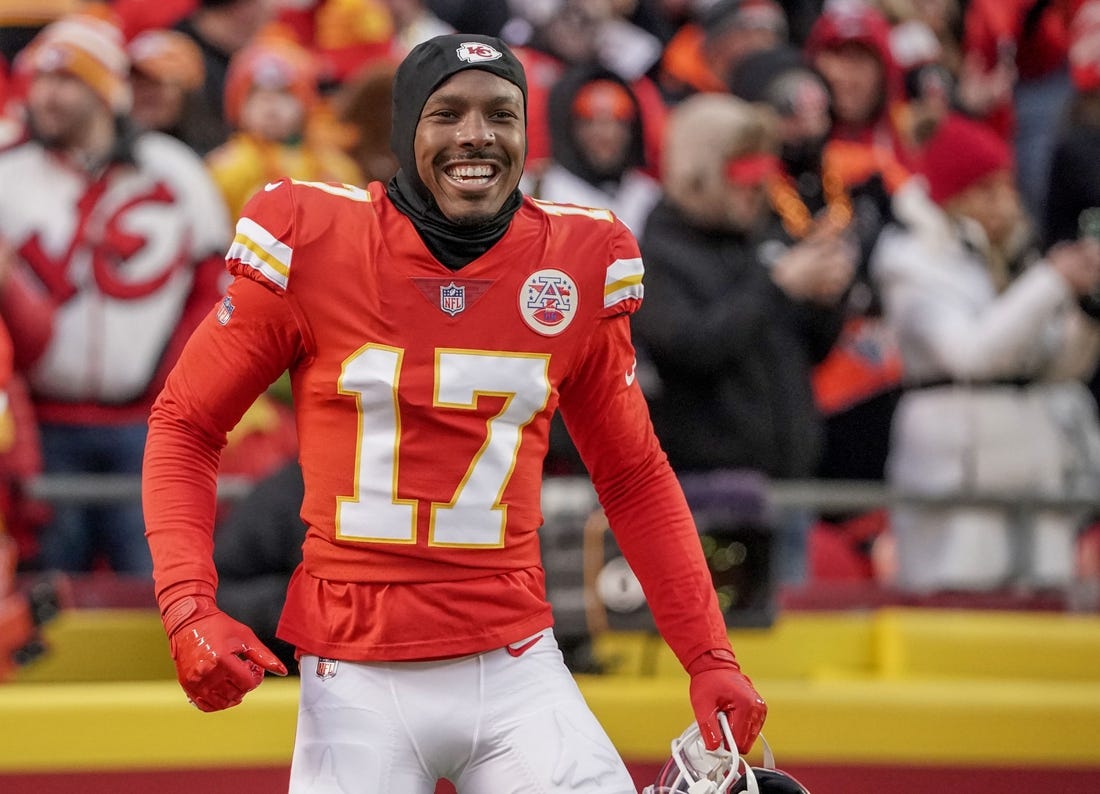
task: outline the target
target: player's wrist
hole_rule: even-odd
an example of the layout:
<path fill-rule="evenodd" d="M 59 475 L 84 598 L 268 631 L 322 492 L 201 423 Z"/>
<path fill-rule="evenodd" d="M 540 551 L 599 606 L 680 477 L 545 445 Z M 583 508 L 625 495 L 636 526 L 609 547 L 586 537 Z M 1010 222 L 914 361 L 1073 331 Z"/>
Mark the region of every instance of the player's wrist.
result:
<path fill-rule="evenodd" d="M 741 668 L 732 650 L 728 648 L 719 648 L 705 651 L 693 659 L 685 668 L 689 675 L 693 677 L 703 672 L 713 670 L 722 669 L 740 672 Z"/>
<path fill-rule="evenodd" d="M 206 616 L 220 611 L 212 597 L 198 594 L 188 594 L 174 600 L 162 610 L 162 620 L 167 636 L 172 637 L 187 626 Z"/>

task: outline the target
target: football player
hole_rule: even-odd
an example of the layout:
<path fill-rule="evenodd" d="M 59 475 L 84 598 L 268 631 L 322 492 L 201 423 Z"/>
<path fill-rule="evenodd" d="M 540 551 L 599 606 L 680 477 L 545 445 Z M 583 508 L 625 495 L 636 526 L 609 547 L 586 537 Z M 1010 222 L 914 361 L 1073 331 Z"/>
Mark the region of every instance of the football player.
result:
<path fill-rule="evenodd" d="M 395 76 L 392 142 L 401 168 L 389 185 L 354 186 L 275 180 L 245 206 L 227 262 L 234 279 L 227 294 L 191 339 L 153 411 L 142 488 L 158 598 L 181 685 L 192 702 L 206 712 L 234 706 L 269 673 L 286 670 L 246 627 L 218 609 L 211 548 L 219 449 L 245 408 L 285 369 L 291 373 L 305 490 L 300 513 L 308 526 L 302 562 L 290 583 L 278 635 L 296 647 L 302 678 L 290 791 L 392 791 L 431 794 L 438 778 L 450 778 L 460 792 L 635 792 L 631 776 L 577 689 L 555 643 L 538 544 L 541 474 L 551 416 L 559 409 L 587 467 L 620 546 L 644 587 L 659 630 L 690 675 L 690 700 L 707 746 L 723 743 L 717 714 L 728 714 L 739 751 L 749 750 L 765 719 L 766 705 L 734 657 L 687 503 L 654 434 L 635 372 L 628 318 L 642 300 L 642 264 L 634 237 L 608 210 L 531 201 L 517 190 L 525 159 L 526 79 L 517 58 L 496 38 L 465 34 L 436 37 L 412 49 Z"/>

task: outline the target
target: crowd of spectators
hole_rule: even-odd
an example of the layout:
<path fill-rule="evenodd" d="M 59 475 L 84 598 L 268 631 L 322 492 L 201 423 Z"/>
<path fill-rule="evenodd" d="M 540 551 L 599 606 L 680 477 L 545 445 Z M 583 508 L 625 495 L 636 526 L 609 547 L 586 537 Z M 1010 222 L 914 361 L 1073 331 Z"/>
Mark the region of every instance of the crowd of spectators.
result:
<path fill-rule="evenodd" d="M 198 316 L 218 306 L 234 219 L 249 196 L 278 178 L 358 184 L 391 178 L 397 166 L 388 144 L 394 66 L 415 43 L 450 30 L 502 36 L 527 69 L 529 144 L 523 191 L 536 199 L 610 208 L 636 233 L 647 268 L 647 301 L 636 319 L 637 373 L 651 402 L 655 427 L 678 473 L 740 468 L 773 478 L 874 479 L 937 498 L 981 493 L 1054 498 L 1093 495 L 1100 480 L 1100 424 L 1096 416 L 1100 255 L 1100 115 L 1100 0 L 182 0 L 101 2 L 0 0 L 0 508 L 26 569 L 150 571 L 138 506 L 36 504 L 21 487 L 35 473 L 138 473 L 150 400 Z M 1008 584 L 1060 588 L 1097 566 L 1088 513 L 1052 509 L 1027 521 L 989 508 L 906 507 L 869 514 L 817 515 L 800 509 L 777 517 L 780 579 L 791 584 L 839 570 L 920 590 L 986 589 Z M 289 476 L 296 449 L 284 391 L 273 387 L 230 437 L 222 471 L 255 478 Z M 578 474 L 567 437 L 557 431 L 546 471 Z"/>

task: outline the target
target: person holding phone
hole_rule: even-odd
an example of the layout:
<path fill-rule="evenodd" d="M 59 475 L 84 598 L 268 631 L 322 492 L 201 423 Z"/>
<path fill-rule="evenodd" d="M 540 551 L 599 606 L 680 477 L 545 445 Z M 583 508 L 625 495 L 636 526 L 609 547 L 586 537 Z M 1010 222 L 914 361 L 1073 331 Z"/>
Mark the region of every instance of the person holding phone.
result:
<path fill-rule="evenodd" d="M 1100 482 L 1100 427 L 1095 404 L 1082 381 L 1095 369 L 1100 343 L 1100 325 L 1081 308 L 1080 300 L 1100 285 L 1100 242 L 1090 238 L 1059 243 L 1039 256 L 1019 233 L 1026 228 L 1009 147 L 986 127 L 957 115 L 948 118 L 929 142 L 923 169 L 932 205 L 905 226 L 888 226 L 876 248 L 871 268 L 882 291 L 886 317 L 897 333 L 906 373 L 906 389 L 894 417 L 887 475 L 891 485 L 901 491 L 943 497 L 1057 498 L 1095 494 Z M 979 591 L 1011 586 L 1038 589 L 1068 587 L 1075 575 L 1077 533 L 1084 517 L 1071 510 L 1046 509 L 1020 513 L 999 507 L 906 505 L 894 506 L 889 519 L 897 541 L 898 584 L 912 591 Z"/>

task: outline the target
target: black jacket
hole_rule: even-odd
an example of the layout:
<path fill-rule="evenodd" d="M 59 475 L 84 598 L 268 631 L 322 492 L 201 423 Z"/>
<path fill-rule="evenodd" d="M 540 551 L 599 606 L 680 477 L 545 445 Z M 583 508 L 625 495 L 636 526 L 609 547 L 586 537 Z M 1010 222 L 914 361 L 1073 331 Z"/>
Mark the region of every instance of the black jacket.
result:
<path fill-rule="evenodd" d="M 774 285 L 758 253 L 757 243 L 737 234 L 696 228 L 672 205 L 663 200 L 650 215 L 641 245 L 646 268 L 645 300 L 634 320 L 634 335 L 660 376 L 661 392 L 650 400 L 655 429 L 677 472 L 726 468 L 752 468 L 774 477 L 805 477 L 813 474 L 822 447 L 823 425 L 814 403 L 810 378 L 812 365 L 823 358 L 835 340 L 842 322 L 841 310 L 794 303 Z"/>

